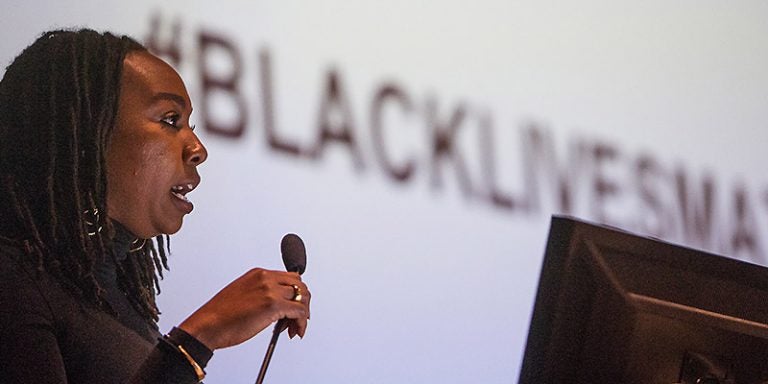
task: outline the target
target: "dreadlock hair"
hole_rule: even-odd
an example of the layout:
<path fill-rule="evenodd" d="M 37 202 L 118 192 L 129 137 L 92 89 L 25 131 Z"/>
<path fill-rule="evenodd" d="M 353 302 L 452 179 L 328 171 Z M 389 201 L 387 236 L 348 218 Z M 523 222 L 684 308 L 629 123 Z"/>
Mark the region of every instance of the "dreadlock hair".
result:
<path fill-rule="evenodd" d="M 80 298 L 110 312 L 115 313 L 103 299 L 103 291 L 94 276 L 94 264 L 107 256 L 116 260 L 113 250 L 114 227 L 108 218 L 106 169 L 105 154 L 117 114 L 123 61 L 128 52 L 146 50 L 140 43 L 128 37 L 82 29 L 78 30 L 59 30 L 44 33 L 9 65 L 0 84 L 0 235 L 23 243 L 28 257 L 38 272 L 48 272 L 64 287 Z M 162 237 L 157 237 L 157 248 L 150 240 L 124 261 L 117 263 L 118 284 L 138 311 L 150 323 L 157 322 L 159 313 L 155 300 L 163 268 L 167 269 L 166 249 Z"/>

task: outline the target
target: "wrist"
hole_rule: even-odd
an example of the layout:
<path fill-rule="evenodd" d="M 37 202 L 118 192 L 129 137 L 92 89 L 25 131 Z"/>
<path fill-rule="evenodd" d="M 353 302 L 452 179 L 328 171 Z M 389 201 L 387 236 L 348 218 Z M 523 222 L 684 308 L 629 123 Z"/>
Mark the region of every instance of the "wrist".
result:
<path fill-rule="evenodd" d="M 204 369 L 213 354 L 211 350 L 193 336 L 189 334 L 185 331 L 179 328 L 174 327 L 170 332 L 161 338 L 161 342 L 175 351 L 182 358 L 188 363 L 198 382 L 200 382 L 205 378 L 205 373 Z"/>
<path fill-rule="evenodd" d="M 175 328 L 180 330 L 190 336 L 203 345 L 208 349 L 212 351 L 219 348 L 212 333 L 208 331 L 204 324 L 196 323 L 187 319 L 180 324 Z"/>

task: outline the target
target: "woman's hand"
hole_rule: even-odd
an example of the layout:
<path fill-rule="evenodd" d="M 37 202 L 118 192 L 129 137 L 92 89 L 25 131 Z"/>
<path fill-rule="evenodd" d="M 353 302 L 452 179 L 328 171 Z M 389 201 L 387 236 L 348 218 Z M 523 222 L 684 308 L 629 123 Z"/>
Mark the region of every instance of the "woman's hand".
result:
<path fill-rule="evenodd" d="M 179 327 L 213 350 L 236 345 L 248 340 L 274 322 L 284 318 L 289 318 L 288 331 L 291 338 L 297 335 L 304 337 L 309 317 L 310 292 L 297 273 L 267 270 L 256 268 L 251 270 L 225 287 L 203 306 L 181 323 Z M 300 289 L 301 301 L 294 300 L 295 295 L 294 284 Z"/>

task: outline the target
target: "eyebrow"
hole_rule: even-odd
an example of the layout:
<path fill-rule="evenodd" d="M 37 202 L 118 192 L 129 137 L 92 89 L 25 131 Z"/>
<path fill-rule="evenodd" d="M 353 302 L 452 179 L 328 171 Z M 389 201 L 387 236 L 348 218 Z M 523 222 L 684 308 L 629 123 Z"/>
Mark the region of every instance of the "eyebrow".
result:
<path fill-rule="evenodd" d="M 152 96 L 152 103 L 162 100 L 169 100 L 179 104 L 182 108 L 186 108 L 186 102 L 185 98 L 177 94 L 164 92 L 160 92 Z"/>

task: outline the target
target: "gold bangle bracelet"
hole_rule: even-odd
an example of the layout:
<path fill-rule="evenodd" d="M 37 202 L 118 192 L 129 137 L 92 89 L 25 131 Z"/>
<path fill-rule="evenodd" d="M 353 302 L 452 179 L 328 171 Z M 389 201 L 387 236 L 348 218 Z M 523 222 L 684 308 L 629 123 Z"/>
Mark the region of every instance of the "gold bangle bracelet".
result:
<path fill-rule="evenodd" d="M 204 371 L 200 366 L 184 348 L 180 345 L 176 345 L 176 347 L 180 353 L 184 356 L 193 368 L 198 380 L 198 382 L 202 382 L 206 375 Z"/>

